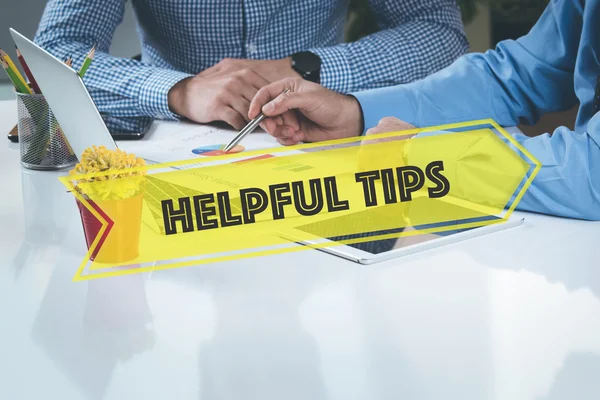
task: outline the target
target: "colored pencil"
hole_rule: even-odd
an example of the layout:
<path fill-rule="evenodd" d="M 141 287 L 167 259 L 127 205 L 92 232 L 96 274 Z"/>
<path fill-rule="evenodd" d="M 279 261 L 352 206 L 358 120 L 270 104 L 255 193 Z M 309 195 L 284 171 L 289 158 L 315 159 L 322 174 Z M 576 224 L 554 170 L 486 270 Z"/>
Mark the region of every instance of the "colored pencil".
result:
<path fill-rule="evenodd" d="M 80 77 L 83 78 L 93 59 L 95 54 L 95 50 L 96 46 L 93 46 L 89 53 L 87 55 L 81 68 L 79 72 Z"/>
<path fill-rule="evenodd" d="M 34 92 L 40 94 L 41 92 L 40 88 L 35 79 L 17 46 L 15 46 L 17 57 L 23 68 L 23 69 L 29 80 L 32 88 Z"/>
<path fill-rule="evenodd" d="M 8 63 L 5 62 L 2 56 L 0 56 L 0 64 L 7 74 L 9 78 L 9 79 L 13 85 L 14 89 L 17 90 L 17 85 L 15 81 L 13 79 L 8 72 Z"/>
<path fill-rule="evenodd" d="M 10 67 L 9 63 L 5 59 L 4 57 L 0 55 L 0 63 L 10 79 L 14 86 L 17 91 L 21 93 L 27 93 L 31 94 L 31 91 L 27 85 L 22 83 L 18 78 L 14 71 Z"/>
<path fill-rule="evenodd" d="M 21 84 L 19 90 L 23 89 L 22 93 L 27 93 L 31 94 L 32 92 L 27 83 L 24 79 L 8 54 L 4 50 L 0 49 L 0 55 L 8 65 L 9 69 L 6 71 L 11 70 L 14 76 Z"/>

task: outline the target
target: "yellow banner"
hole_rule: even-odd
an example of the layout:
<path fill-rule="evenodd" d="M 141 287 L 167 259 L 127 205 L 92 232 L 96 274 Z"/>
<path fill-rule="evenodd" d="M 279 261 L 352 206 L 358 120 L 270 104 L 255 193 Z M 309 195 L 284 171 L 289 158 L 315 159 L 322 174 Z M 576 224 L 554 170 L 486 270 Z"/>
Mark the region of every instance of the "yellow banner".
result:
<path fill-rule="evenodd" d="M 151 166 L 131 171 L 128 176 L 110 180 L 110 172 L 64 177 L 63 182 L 101 226 L 75 278 L 79 280 L 178 267 L 306 249 L 312 247 L 295 244 L 310 241 L 314 248 L 451 230 L 505 222 L 536 175 L 540 164 L 491 119 L 458 124 L 214 157 Z M 131 269 L 116 268 L 134 264 L 139 267 Z M 507 145 L 502 136 L 517 149 L 519 153 Z"/>

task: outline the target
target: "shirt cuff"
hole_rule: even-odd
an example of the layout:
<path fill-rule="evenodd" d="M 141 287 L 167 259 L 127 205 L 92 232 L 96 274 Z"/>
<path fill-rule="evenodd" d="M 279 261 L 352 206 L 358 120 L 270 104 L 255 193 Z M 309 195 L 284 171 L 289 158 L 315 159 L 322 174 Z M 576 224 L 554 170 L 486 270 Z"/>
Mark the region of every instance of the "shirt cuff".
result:
<path fill-rule="evenodd" d="M 415 104 L 409 91 L 401 86 L 393 86 L 391 87 L 374 89 L 353 93 L 352 94 L 358 101 L 363 111 L 364 125 L 363 135 L 369 129 L 376 126 L 383 117 L 395 117 L 411 124 L 415 126 L 419 126 L 418 116 L 415 109 Z"/>
<path fill-rule="evenodd" d="M 184 79 L 193 76 L 182 72 L 170 70 L 160 69 L 153 72 L 143 83 L 140 90 L 139 100 L 139 106 L 144 114 L 159 119 L 176 120 L 180 117 L 170 111 L 168 103 L 168 95 L 169 91 L 175 84 Z"/>
<path fill-rule="evenodd" d="M 347 51 L 343 44 L 333 47 L 310 49 L 307 50 L 319 56 L 321 60 L 320 84 L 328 89 L 342 93 L 346 93 L 351 90 L 353 83 L 352 70 L 348 62 Z"/>

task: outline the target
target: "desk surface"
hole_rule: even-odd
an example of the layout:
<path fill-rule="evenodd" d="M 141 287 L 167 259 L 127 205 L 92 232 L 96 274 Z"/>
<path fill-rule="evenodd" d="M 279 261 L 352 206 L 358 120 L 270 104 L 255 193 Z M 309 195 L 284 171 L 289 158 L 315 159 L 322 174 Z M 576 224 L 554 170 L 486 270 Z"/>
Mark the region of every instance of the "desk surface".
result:
<path fill-rule="evenodd" d="M 19 146 L 4 139 L 0 143 L 0 374 L 0 399 L 247 399 L 341 399 L 579 400 L 600 398 L 600 224 L 526 214 L 524 226 L 367 267 L 312 250 L 288 254 L 77 283 L 70 281 L 86 251 L 79 216 L 73 200 L 56 177 L 61 173 L 28 171 L 19 167 Z M 15 122 L 15 102 L 0 102 L 0 132 L 8 132 Z"/>

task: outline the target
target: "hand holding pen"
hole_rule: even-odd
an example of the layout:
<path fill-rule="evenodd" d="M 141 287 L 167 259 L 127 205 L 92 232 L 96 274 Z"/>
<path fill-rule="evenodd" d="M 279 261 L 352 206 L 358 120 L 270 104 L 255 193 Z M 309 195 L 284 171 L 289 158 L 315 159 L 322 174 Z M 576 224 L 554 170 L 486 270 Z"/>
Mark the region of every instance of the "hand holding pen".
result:
<path fill-rule="evenodd" d="M 227 152 L 233 148 L 246 136 L 255 130 L 266 117 L 262 112 L 261 114 L 256 117 L 247 124 L 229 144 L 228 143 L 222 151 Z M 290 90 L 286 88 L 284 89 L 282 94 L 287 94 Z"/>
<path fill-rule="evenodd" d="M 285 79 L 266 86 L 259 90 L 251 102 L 248 116 L 253 119 L 261 114 L 266 116 L 262 122 L 263 128 L 279 142 L 284 145 L 293 145 L 303 142 L 309 142 L 324 141 L 357 136 L 363 132 L 363 120 L 362 111 L 357 99 L 352 96 L 340 94 L 327 89 L 318 84 L 301 79 Z M 280 95 L 284 89 L 290 89 L 285 95 Z"/>

